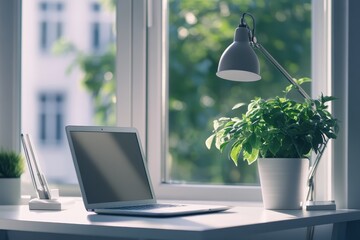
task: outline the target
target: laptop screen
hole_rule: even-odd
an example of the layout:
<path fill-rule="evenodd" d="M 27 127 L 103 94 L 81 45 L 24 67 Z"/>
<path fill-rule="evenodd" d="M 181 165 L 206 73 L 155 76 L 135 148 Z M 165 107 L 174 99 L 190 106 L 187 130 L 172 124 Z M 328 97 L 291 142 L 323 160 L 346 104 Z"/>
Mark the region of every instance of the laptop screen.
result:
<path fill-rule="evenodd" d="M 80 174 L 83 188 L 88 203 L 92 204 L 108 202 L 133 201 L 149 199 L 153 198 L 149 181 L 147 175 L 139 141 L 135 132 L 78 131 L 70 131 L 69 133 L 72 140 L 74 155 L 75 153 L 78 169 L 78 174 Z"/>

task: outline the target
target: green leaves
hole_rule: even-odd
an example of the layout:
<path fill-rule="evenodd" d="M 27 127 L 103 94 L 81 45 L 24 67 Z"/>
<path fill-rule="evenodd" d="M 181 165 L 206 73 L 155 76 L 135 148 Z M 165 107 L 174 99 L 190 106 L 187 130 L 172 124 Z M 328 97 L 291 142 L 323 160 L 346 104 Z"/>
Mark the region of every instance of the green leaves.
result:
<path fill-rule="evenodd" d="M 216 148 L 223 152 L 229 144 L 229 157 L 236 165 L 241 158 L 251 164 L 259 157 L 296 158 L 308 157 L 311 151 L 317 152 L 327 143 L 327 139 L 336 139 L 338 130 L 337 119 L 333 118 L 328 110 L 326 103 L 335 100 L 335 97 L 321 95 L 319 99 L 304 100 L 303 102 L 296 102 L 285 97 L 277 97 L 265 100 L 260 98 L 256 98 L 249 103 L 246 113 L 239 118 L 228 118 L 224 117 L 214 121 L 214 132 L 206 141 L 206 146 L 210 149 L 214 140 Z M 297 83 L 301 84 L 309 81 L 308 77 L 297 80 Z M 292 86 L 285 89 L 286 94 L 295 87 Z M 238 104 L 232 108 L 236 109 L 244 105 Z"/>
<path fill-rule="evenodd" d="M 237 142 L 231 147 L 230 156 L 231 160 L 233 161 L 236 166 L 237 164 L 237 163 L 240 153 L 242 149 L 242 144 L 238 142 Z"/>
<path fill-rule="evenodd" d="M 235 105 L 232 109 L 233 110 L 234 110 L 246 105 L 245 103 L 239 103 Z"/>
<path fill-rule="evenodd" d="M 300 85 L 307 82 L 311 82 L 311 79 L 306 77 L 298 79 L 292 79 L 299 85 Z M 294 85 L 290 85 L 286 87 L 284 91 L 285 94 L 289 93 L 289 92 L 295 88 L 297 87 Z"/>
<path fill-rule="evenodd" d="M 208 149 L 210 149 L 213 141 L 216 136 L 216 134 L 212 134 L 211 136 L 206 139 L 205 144 Z"/>

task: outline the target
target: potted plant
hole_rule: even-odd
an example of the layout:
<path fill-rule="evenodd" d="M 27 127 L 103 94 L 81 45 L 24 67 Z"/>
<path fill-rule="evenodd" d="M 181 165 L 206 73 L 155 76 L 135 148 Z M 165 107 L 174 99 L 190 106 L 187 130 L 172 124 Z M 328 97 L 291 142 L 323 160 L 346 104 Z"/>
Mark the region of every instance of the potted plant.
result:
<path fill-rule="evenodd" d="M 0 204 L 4 205 L 8 205 L 17 204 L 20 202 L 21 188 L 21 183 L 20 178 L 24 170 L 24 161 L 22 155 L 17 153 L 13 151 L 0 150 Z"/>
<path fill-rule="evenodd" d="M 297 102 L 288 98 L 287 94 L 294 88 L 292 84 L 286 88 L 283 97 L 277 97 L 266 100 L 258 97 L 252 100 L 248 106 L 246 112 L 240 117 L 229 118 L 222 117 L 214 121 L 214 128 L 213 133 L 206 141 L 206 146 L 210 149 L 214 141 L 216 148 L 222 152 L 228 150 L 230 158 L 236 165 L 241 157 L 250 164 L 258 160 L 260 181 L 265 208 L 270 209 L 286 209 L 301 208 L 300 203 L 304 200 L 309 166 L 309 158 L 312 151 L 318 154 L 324 149 L 329 139 L 336 139 L 338 128 L 337 121 L 330 113 L 326 104 L 335 98 L 330 96 L 321 96 L 317 99 L 307 99 L 302 102 Z M 300 84 L 310 80 L 305 78 L 296 81 Z M 234 110 L 245 105 L 244 104 L 238 104 L 233 107 Z M 296 189 L 292 184 L 296 184 L 300 189 Z"/>

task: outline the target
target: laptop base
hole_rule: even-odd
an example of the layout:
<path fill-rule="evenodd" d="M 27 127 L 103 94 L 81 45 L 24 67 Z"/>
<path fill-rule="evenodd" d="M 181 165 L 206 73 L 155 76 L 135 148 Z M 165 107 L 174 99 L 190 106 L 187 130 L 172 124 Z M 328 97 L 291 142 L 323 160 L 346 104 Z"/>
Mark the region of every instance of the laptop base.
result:
<path fill-rule="evenodd" d="M 145 210 L 125 210 L 120 208 L 116 209 L 117 208 L 101 209 L 94 209 L 94 212 L 98 214 L 117 215 L 129 216 L 150 217 L 173 217 L 189 215 L 212 213 L 221 212 L 230 209 L 230 206 L 209 205 L 205 205 L 179 204 L 179 206 L 165 208 L 161 209 L 161 208 Z"/>

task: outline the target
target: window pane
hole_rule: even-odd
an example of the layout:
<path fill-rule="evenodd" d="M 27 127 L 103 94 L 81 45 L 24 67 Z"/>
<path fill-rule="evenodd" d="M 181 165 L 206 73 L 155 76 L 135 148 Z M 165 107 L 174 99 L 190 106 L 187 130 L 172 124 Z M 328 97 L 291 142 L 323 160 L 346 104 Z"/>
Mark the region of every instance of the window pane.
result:
<path fill-rule="evenodd" d="M 242 102 L 247 103 L 256 96 L 267 98 L 282 94 L 283 89 L 288 85 L 287 80 L 268 62 L 257 52 L 260 61 L 262 81 L 247 83 L 233 82 L 220 79 L 215 75 L 220 57 L 225 48 L 232 42 L 235 29 L 239 25 L 241 13 L 248 12 L 256 18 L 256 30 L 255 34 L 258 40 L 294 78 L 311 77 L 311 0 L 252 1 L 242 0 L 229 0 L 225 1 L 215 0 L 208 1 L 180 0 L 168 0 L 168 35 L 169 39 L 168 82 L 169 93 L 168 106 L 169 129 L 168 144 L 168 157 L 166 163 L 166 182 L 229 184 L 244 184 L 249 185 L 258 184 L 256 163 L 249 166 L 246 162 L 240 160 L 237 168 L 228 158 L 226 153 L 221 154 L 216 150 L 207 150 L 204 143 L 212 130 L 212 121 L 222 116 L 238 116 L 243 112 L 230 110 L 237 103 Z M 310 93 L 310 84 L 304 88 Z M 300 98 L 295 93 L 294 98 Z"/>
<path fill-rule="evenodd" d="M 115 106 L 116 102 L 115 93 L 115 10 L 114 1 L 86 0 L 69 1 L 49 0 L 27 0 L 23 2 L 22 43 L 22 132 L 29 133 L 39 161 L 50 183 L 76 183 L 76 178 L 64 129 L 67 124 L 90 125 L 115 125 Z"/>

